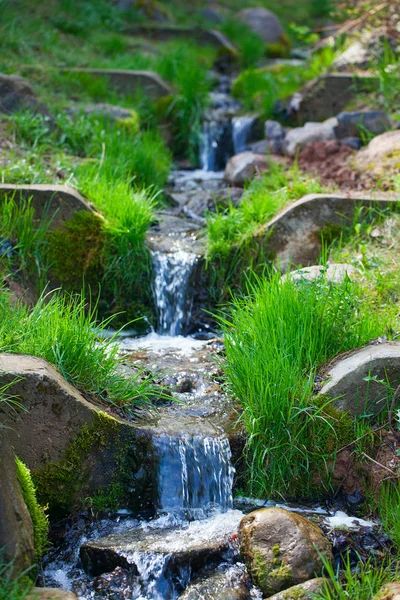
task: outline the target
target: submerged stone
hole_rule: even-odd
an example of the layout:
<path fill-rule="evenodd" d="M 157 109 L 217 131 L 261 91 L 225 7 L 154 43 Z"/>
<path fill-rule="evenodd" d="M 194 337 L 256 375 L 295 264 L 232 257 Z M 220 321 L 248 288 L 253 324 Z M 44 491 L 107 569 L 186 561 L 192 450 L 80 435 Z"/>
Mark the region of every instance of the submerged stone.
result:
<path fill-rule="evenodd" d="M 250 600 L 250 592 L 248 579 L 248 575 L 243 565 L 237 564 L 220 567 L 216 570 L 208 574 L 203 576 L 198 580 L 188 586 L 184 593 L 179 598 L 179 600 L 198 600 L 203 598 L 209 600 Z"/>
<path fill-rule="evenodd" d="M 253 512 L 242 519 L 239 530 L 240 552 L 254 583 L 259 586 L 265 595 L 269 596 L 320 575 L 323 569 L 322 555 L 329 561 L 333 561 L 333 557 L 330 543 L 316 524 L 301 515 L 278 508 L 265 508 Z"/>

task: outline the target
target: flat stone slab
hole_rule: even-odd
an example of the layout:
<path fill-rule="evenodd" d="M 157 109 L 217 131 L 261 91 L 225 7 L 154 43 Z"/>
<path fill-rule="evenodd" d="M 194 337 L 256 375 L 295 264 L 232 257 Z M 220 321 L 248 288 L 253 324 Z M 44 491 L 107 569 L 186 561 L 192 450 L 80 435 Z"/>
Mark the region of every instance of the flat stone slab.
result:
<path fill-rule="evenodd" d="M 68 186 L 43 184 L 29 185 L 0 184 L 0 200 L 3 198 L 14 198 L 15 201 L 21 203 L 26 202 L 30 199 L 35 215 L 35 219 L 39 222 L 44 218 L 51 220 L 49 228 L 53 230 L 62 227 L 64 223 L 70 220 L 76 212 L 83 211 L 95 212 L 93 206 L 88 202 L 74 189 Z"/>
<path fill-rule="evenodd" d="M 337 360 L 325 374 L 327 380 L 318 395 L 338 399 L 334 402 L 338 408 L 348 412 L 353 415 L 368 414 L 375 414 L 387 408 L 387 392 L 385 386 L 374 381 L 364 381 L 369 375 L 375 377 L 379 380 L 387 380 L 394 389 L 400 384 L 400 342 L 389 342 L 381 344 L 367 346 Z"/>
<path fill-rule="evenodd" d="M 260 228 L 256 235 L 256 239 L 265 238 L 271 258 L 285 271 L 290 267 L 315 265 L 322 251 L 321 235 L 325 230 L 328 236 L 334 230 L 338 230 L 351 226 L 356 210 L 359 206 L 384 208 L 397 205 L 400 200 L 400 195 L 383 194 L 367 196 L 353 192 L 351 196 L 343 194 L 312 194 L 305 196 L 287 207 L 266 224 Z"/>
<path fill-rule="evenodd" d="M 97 77 L 101 77 L 107 79 L 110 85 L 119 92 L 134 97 L 139 90 L 144 90 L 150 98 L 156 99 L 165 96 L 173 95 L 173 90 L 159 75 L 152 71 L 138 70 L 99 69 L 85 68 L 74 68 L 70 69 L 61 69 L 64 71 L 87 74 Z"/>

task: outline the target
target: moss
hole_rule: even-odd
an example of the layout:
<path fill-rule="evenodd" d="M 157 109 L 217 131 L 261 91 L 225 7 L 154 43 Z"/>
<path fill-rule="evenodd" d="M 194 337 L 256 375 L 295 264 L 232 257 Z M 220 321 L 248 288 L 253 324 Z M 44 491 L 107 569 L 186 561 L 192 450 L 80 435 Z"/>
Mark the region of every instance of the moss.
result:
<path fill-rule="evenodd" d="M 133 110 L 130 110 L 131 116 L 130 118 L 120 119 L 116 119 L 117 128 L 125 130 L 131 134 L 131 135 L 135 135 L 139 133 L 140 129 L 140 118 L 137 112 Z"/>
<path fill-rule="evenodd" d="M 268 57 L 275 58 L 286 58 L 290 56 L 290 41 L 287 35 L 283 34 L 281 37 L 280 41 L 274 44 L 267 44 L 267 49 L 266 53 Z"/>
<path fill-rule="evenodd" d="M 117 421 L 106 413 L 99 411 L 93 424 L 89 426 L 85 424 L 66 449 L 60 461 L 48 463 L 34 472 L 33 476 L 40 500 L 49 504 L 53 512 L 67 512 L 76 504 L 85 503 L 82 492 L 87 490 L 86 503 L 92 503 L 89 497 L 88 484 L 90 477 L 90 466 L 87 460 L 96 449 L 106 448 L 113 452 L 116 465 L 115 470 L 115 477 L 120 479 L 124 475 L 123 462 L 125 451 L 124 442 L 119 439 L 119 429 Z M 120 502 L 125 492 L 123 484 L 113 487 L 113 502 Z"/>
<path fill-rule="evenodd" d="M 284 592 L 283 595 L 284 600 L 304 600 L 308 597 L 304 590 L 300 588 L 293 590 L 290 589 Z"/>
<path fill-rule="evenodd" d="M 65 223 L 64 228 L 50 233 L 49 248 L 49 257 L 51 265 L 51 273 L 68 291 L 80 291 L 83 279 L 95 289 L 98 281 L 102 279 L 102 262 L 105 239 L 104 222 L 100 216 L 94 213 L 83 211 L 75 213 L 71 219 Z"/>
<path fill-rule="evenodd" d="M 31 473 L 24 463 L 16 456 L 16 468 L 18 480 L 20 484 L 22 495 L 32 520 L 34 533 L 35 555 L 35 560 L 40 560 L 48 547 L 48 519 L 44 509 L 40 505 L 36 497 L 36 490 L 32 480 Z"/>
<path fill-rule="evenodd" d="M 281 550 L 279 544 L 275 544 L 272 549 L 273 559 L 269 562 L 265 555 L 259 551 L 255 549 L 253 553 L 251 564 L 250 573 L 253 578 L 258 584 L 264 593 L 273 594 L 279 589 L 275 580 L 279 579 L 283 580 L 285 584 L 292 585 L 292 569 L 283 563 L 280 559 Z"/>

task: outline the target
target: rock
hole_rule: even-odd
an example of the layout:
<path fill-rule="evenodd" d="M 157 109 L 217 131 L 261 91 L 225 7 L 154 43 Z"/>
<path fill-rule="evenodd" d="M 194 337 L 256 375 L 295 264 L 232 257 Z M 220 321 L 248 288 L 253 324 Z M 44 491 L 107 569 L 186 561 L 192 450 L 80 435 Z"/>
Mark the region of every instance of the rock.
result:
<path fill-rule="evenodd" d="M 225 180 L 232 185 L 242 186 L 247 181 L 251 179 L 256 175 L 267 171 L 268 165 L 266 156 L 261 154 L 256 154 L 246 151 L 233 156 L 229 160 L 225 169 Z"/>
<path fill-rule="evenodd" d="M 109 573 L 105 573 L 95 578 L 93 585 L 95 591 L 101 598 L 105 598 L 108 600 L 126 600 L 130 598 L 136 598 L 141 596 L 140 589 L 137 579 L 132 573 L 119 567 L 118 567 Z"/>
<path fill-rule="evenodd" d="M 137 511 L 153 505 L 158 501 L 157 491 L 151 484 L 154 478 L 154 460 L 150 433 L 144 428 L 136 428 L 130 424 L 111 417 L 86 400 L 73 386 L 66 382 L 53 366 L 43 359 L 30 356 L 7 354 L 0 354 L 0 385 L 12 383 L 9 393 L 16 395 L 26 410 L 14 423 L 0 408 L 0 420 L 11 427 L 8 433 L 9 439 L 19 457 L 31 470 L 41 504 L 50 503 L 50 508 L 68 512 L 72 506 L 113 483 L 125 463 L 127 479 L 119 478 L 119 483 L 126 488 L 126 497 L 122 506 Z"/>
<path fill-rule="evenodd" d="M 340 140 L 340 141 L 342 145 L 347 146 L 352 149 L 354 150 L 358 150 L 362 147 L 362 142 L 360 138 L 358 137 L 346 137 Z"/>
<path fill-rule="evenodd" d="M 255 236 L 255 243 L 264 243 L 261 239 L 268 239 L 268 249 L 273 259 L 284 271 L 290 266 L 306 266 L 316 264 L 321 252 L 321 231 L 338 230 L 348 226 L 353 220 L 358 206 L 375 206 L 379 208 L 396 205 L 396 198 L 390 195 L 370 196 L 355 193 L 351 195 L 339 194 L 310 194 L 293 203 L 283 210 L 266 224 L 260 227 Z"/>
<path fill-rule="evenodd" d="M 293 129 L 288 132 L 284 141 L 284 145 L 285 153 L 290 156 L 294 156 L 298 150 L 314 142 L 322 142 L 335 139 L 335 129 L 338 123 L 337 118 L 333 117 L 321 123 L 307 123 L 302 127 Z"/>
<path fill-rule="evenodd" d="M 324 536 L 318 526 L 301 515 L 278 508 L 264 508 L 251 513 L 242 519 L 239 530 L 240 552 L 254 583 L 260 587 L 263 593 L 268 597 L 294 585 L 308 581 L 312 577 L 319 576 L 324 568 L 320 553 L 329 561 L 333 561 L 333 557 L 330 543 Z"/>
<path fill-rule="evenodd" d="M 223 19 L 217 7 L 213 7 L 212 6 L 205 8 L 199 13 L 202 19 L 203 19 L 209 23 L 215 24 L 217 25 L 223 22 Z"/>
<path fill-rule="evenodd" d="M 400 600 L 400 583 L 396 582 L 393 582 L 388 584 L 384 585 L 374 598 L 374 600 Z"/>
<path fill-rule="evenodd" d="M 76 595 L 69 591 L 58 588 L 34 588 L 29 594 L 25 600 L 78 600 Z"/>
<path fill-rule="evenodd" d="M 0 184 L 0 199 L 13 197 L 15 201 L 24 203 L 31 198 L 31 205 L 34 209 L 35 217 L 38 223 L 45 217 L 51 220 L 49 227 L 51 230 L 61 228 L 63 224 L 71 219 L 76 212 L 81 211 L 85 211 L 94 212 L 92 205 L 88 202 L 75 190 L 69 186 L 44 184 L 26 185 Z"/>
<path fill-rule="evenodd" d="M 93 115 L 110 119 L 112 121 L 121 121 L 133 119 L 138 119 L 137 112 L 118 106 L 105 103 L 99 103 L 97 104 L 90 104 L 82 106 L 72 106 L 68 107 L 67 112 L 72 115 L 82 113 L 89 115 Z"/>
<path fill-rule="evenodd" d="M 297 123 L 302 124 L 308 121 L 322 121 L 340 113 L 358 93 L 367 92 L 379 88 L 379 83 L 378 78 L 368 75 L 355 75 L 351 73 L 329 73 L 309 82 L 298 92 L 291 99 L 286 110 L 287 116 Z"/>
<path fill-rule="evenodd" d="M 356 111 L 354 112 L 342 112 L 337 115 L 338 124 L 335 128 L 335 134 L 337 139 L 342 139 L 352 137 L 361 137 L 362 132 L 367 132 L 375 136 L 384 133 L 392 128 L 389 116 L 384 111 Z"/>
<path fill-rule="evenodd" d="M 266 140 L 260 140 L 249 144 L 248 147 L 249 151 L 255 154 L 260 154 L 265 155 L 270 151 L 270 147 L 271 143 L 275 148 L 275 142 L 274 140 L 270 141 Z"/>
<path fill-rule="evenodd" d="M 268 600 L 312 600 L 315 598 L 315 594 L 322 591 L 327 584 L 329 584 L 329 580 L 320 576 L 319 578 L 312 579 L 301 584 L 291 587 L 268 598 Z"/>
<path fill-rule="evenodd" d="M 99 77 L 107 80 L 111 87 L 118 92 L 132 97 L 136 97 L 138 91 L 143 90 L 151 99 L 157 99 L 165 96 L 169 96 L 173 93 L 172 89 L 159 75 L 152 71 L 136 70 L 77 68 L 62 70 L 78 75 L 81 73 L 90 75 L 94 77 Z"/>
<path fill-rule="evenodd" d="M 342 71 L 347 71 L 353 69 L 367 69 L 370 65 L 371 59 L 371 55 L 367 47 L 360 41 L 355 41 L 341 54 L 333 61 L 332 66 L 333 70 L 341 72 Z"/>
<path fill-rule="evenodd" d="M 2 551 L 2 556 L 6 563 L 13 561 L 13 572 L 15 576 L 30 568 L 34 561 L 34 534 L 32 521 L 22 495 L 20 486 L 17 476 L 14 452 L 12 448 L 8 430 L 0 425 L 0 547 Z"/>
<path fill-rule="evenodd" d="M 286 133 L 284 128 L 279 122 L 271 120 L 266 120 L 264 126 L 264 132 L 266 140 L 281 140 L 285 138 Z"/>
<path fill-rule="evenodd" d="M 360 151 L 357 155 L 355 161 L 355 167 L 362 171 L 367 171 L 376 175 L 386 175 L 392 172 L 398 173 L 400 165 L 400 130 L 389 131 L 378 136 L 371 140 L 366 148 Z"/>
<path fill-rule="evenodd" d="M 250 596 L 247 581 L 248 576 L 244 568 L 239 565 L 230 565 L 224 568 L 219 567 L 216 571 L 201 578 L 194 583 L 190 584 L 185 591 L 179 598 L 179 600 L 198 600 L 202 599 L 213 600 L 249 600 Z"/>
<path fill-rule="evenodd" d="M 319 278 L 322 278 L 329 282 L 336 283 L 340 283 L 355 273 L 356 269 L 352 265 L 335 263 L 337 264 L 330 264 L 326 266 L 318 265 L 311 266 L 290 272 L 283 276 L 283 281 L 289 278 L 295 281 L 313 281 Z"/>
<path fill-rule="evenodd" d="M 274 13 L 264 8 L 258 7 L 260 8 L 249 8 L 242 10 L 235 15 L 237 19 L 245 23 L 267 44 L 279 44 L 286 33 L 278 18 Z"/>
<path fill-rule="evenodd" d="M 375 377 L 379 380 L 387 380 L 395 389 L 400 383 L 400 342 L 389 342 L 364 347 L 343 358 L 339 357 L 324 375 L 327 381 L 319 392 L 320 396 L 327 396 L 335 400 L 335 405 L 340 409 L 348 412 L 352 415 L 369 414 L 375 414 L 387 408 L 387 392 L 385 386 L 378 382 L 364 380 L 370 376 Z"/>
<path fill-rule="evenodd" d="M 39 100 L 29 82 L 24 78 L 17 75 L 8 75 L 0 74 L 0 112 L 5 113 L 13 113 L 19 111 L 26 110 L 46 116 L 52 120 L 52 117 L 46 106 Z"/>

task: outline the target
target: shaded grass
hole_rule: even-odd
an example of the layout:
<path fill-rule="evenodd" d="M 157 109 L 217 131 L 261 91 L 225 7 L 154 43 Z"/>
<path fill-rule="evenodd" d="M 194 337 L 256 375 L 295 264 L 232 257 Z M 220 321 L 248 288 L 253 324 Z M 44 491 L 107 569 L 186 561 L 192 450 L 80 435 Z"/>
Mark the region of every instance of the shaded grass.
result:
<path fill-rule="evenodd" d="M 289 279 L 283 282 L 279 272 L 249 287 L 249 297 L 232 300 L 231 317 L 219 319 L 225 335 L 226 357 L 224 368 L 231 392 L 238 398 L 243 408 L 242 420 L 248 432 L 247 456 L 250 473 L 250 492 L 269 497 L 317 494 L 329 488 L 329 463 L 334 459 L 335 451 L 352 436 L 353 423 L 346 415 L 334 409 L 330 402 L 313 398 L 314 376 L 318 365 L 342 352 L 362 345 L 384 332 L 390 324 L 382 320 L 378 323 L 368 305 L 362 301 L 360 288 L 348 280 L 341 284 L 330 284 L 322 280 L 297 284 Z"/>
<path fill-rule="evenodd" d="M 0 351 L 32 355 L 44 358 L 56 366 L 65 379 L 89 396 L 105 405 L 122 408 L 128 416 L 135 416 L 138 410 L 151 407 L 153 400 L 160 397 L 159 389 L 146 379 L 142 379 L 140 374 L 126 378 L 119 371 L 118 347 L 113 338 L 99 343 L 99 335 L 111 324 L 109 320 L 98 323 L 95 318 L 95 308 L 89 308 L 82 297 L 66 297 L 57 294 L 42 296 L 32 310 L 21 304 L 12 307 L 8 296 L 4 291 L 0 295 Z"/>
<path fill-rule="evenodd" d="M 0 600 L 25 600 L 27 597 L 33 586 L 32 581 L 30 580 L 28 571 L 17 576 L 14 572 L 14 567 L 12 563 L 8 564 L 0 560 Z"/>

